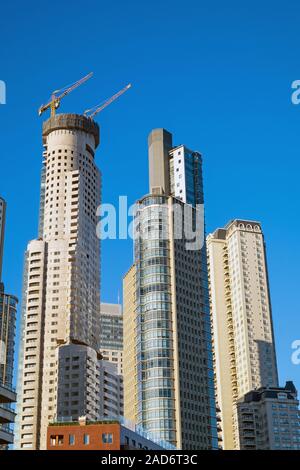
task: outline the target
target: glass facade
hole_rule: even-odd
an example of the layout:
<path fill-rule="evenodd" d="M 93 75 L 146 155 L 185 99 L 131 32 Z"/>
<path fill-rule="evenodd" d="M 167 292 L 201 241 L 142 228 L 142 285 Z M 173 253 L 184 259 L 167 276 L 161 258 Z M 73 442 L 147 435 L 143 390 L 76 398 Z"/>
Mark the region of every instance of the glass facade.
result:
<path fill-rule="evenodd" d="M 198 204 L 203 204 L 203 199 L 202 176 L 202 158 L 200 154 L 196 152 L 192 152 L 186 149 L 185 148 L 184 155 L 185 174 L 186 184 L 186 202 L 194 206 Z"/>
<path fill-rule="evenodd" d="M 157 129 L 150 134 L 149 143 L 150 181 L 151 193 L 137 202 L 135 217 L 135 279 L 136 287 L 134 300 L 135 308 L 135 381 L 136 407 L 134 411 L 138 424 L 148 431 L 184 450 L 218 449 L 218 443 L 211 333 L 203 203 L 202 158 L 200 154 L 189 150 L 183 145 L 170 148 L 171 135 L 166 142 L 167 130 Z M 165 172 L 162 176 L 162 166 Z"/>
<path fill-rule="evenodd" d="M 15 340 L 16 316 L 17 306 L 17 298 L 4 293 L 0 285 L 0 384 L 8 388 L 12 388 L 13 382 L 13 372 L 14 360 Z"/>
<path fill-rule="evenodd" d="M 112 314 L 105 310 L 105 304 L 101 304 L 100 313 L 101 311 L 100 322 L 100 348 L 103 350 L 109 349 L 114 350 L 123 350 L 123 321 L 121 309 L 120 309 L 120 313 L 116 313 Z M 119 308 L 117 305 L 116 308 Z"/>
<path fill-rule="evenodd" d="M 172 312 L 170 260 L 170 242 L 165 235 L 169 228 L 168 216 L 167 197 L 146 197 L 139 206 L 136 220 L 139 224 L 136 228 L 138 236 L 135 246 L 135 260 L 137 267 L 137 367 L 138 395 L 138 425 L 162 439 L 175 444 L 176 436 L 174 385 L 173 354 Z"/>

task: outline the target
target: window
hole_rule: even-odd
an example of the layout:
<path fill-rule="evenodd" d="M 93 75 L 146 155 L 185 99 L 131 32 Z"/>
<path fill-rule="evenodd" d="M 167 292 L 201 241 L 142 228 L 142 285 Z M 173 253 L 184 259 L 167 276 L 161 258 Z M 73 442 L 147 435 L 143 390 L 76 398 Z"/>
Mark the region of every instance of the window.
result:
<path fill-rule="evenodd" d="M 84 434 L 84 438 L 83 439 L 84 445 L 89 445 L 90 439 L 89 441 L 89 436 L 88 434 Z"/>
<path fill-rule="evenodd" d="M 102 436 L 102 443 L 112 444 L 113 440 L 113 434 L 109 433 L 103 433 Z"/>
<path fill-rule="evenodd" d="M 74 445 L 75 443 L 75 436 L 71 434 L 69 436 L 69 445 Z"/>
<path fill-rule="evenodd" d="M 52 435 L 51 434 L 50 439 L 51 446 L 63 445 L 63 435 Z"/>

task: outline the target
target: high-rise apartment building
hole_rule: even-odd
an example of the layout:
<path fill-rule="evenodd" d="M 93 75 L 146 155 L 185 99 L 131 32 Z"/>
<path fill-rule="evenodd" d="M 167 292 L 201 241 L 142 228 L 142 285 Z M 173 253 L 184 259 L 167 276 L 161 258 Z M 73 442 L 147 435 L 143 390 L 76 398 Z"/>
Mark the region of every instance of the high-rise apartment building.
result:
<path fill-rule="evenodd" d="M 123 321 L 122 306 L 118 304 L 101 303 L 100 308 L 100 349 L 103 359 L 111 362 L 117 365 L 119 374 L 123 374 Z"/>
<path fill-rule="evenodd" d="M 16 320 L 18 299 L 14 296 L 4 292 L 4 287 L 3 283 L 0 283 L 0 384 L 11 389 L 13 386 L 14 358 L 15 346 Z"/>
<path fill-rule="evenodd" d="M 15 419 L 15 414 L 12 408 L 12 404 L 16 401 L 16 395 L 13 386 L 14 361 L 15 345 L 16 321 L 18 299 L 14 296 L 6 293 L 4 289 L 4 285 L 2 281 L 2 265 L 4 249 L 4 240 L 6 209 L 6 202 L 0 197 L 0 448 L 5 449 L 8 445 L 13 443 L 13 434 L 11 425 Z"/>
<path fill-rule="evenodd" d="M 134 264 L 125 275 L 123 281 L 123 291 L 124 337 L 124 365 L 123 369 L 124 381 L 124 414 L 128 420 L 137 423 L 137 406 L 138 402 L 137 389 L 137 378 L 136 355 L 137 340 L 136 325 L 136 268 Z"/>
<path fill-rule="evenodd" d="M 259 389 L 251 391 L 238 400 L 237 407 L 239 427 L 240 445 L 240 450 L 300 450 L 300 426 L 299 403 L 297 396 L 297 390 L 292 382 L 287 382 L 285 387 L 263 387 Z"/>
<path fill-rule="evenodd" d="M 123 415 L 123 378 L 118 372 L 117 365 L 103 360 L 101 354 L 94 349 L 81 344 L 70 344 L 57 348 L 58 360 L 57 401 L 57 419 L 63 419 L 69 421 L 75 420 L 84 415 L 89 420 L 96 421 L 105 417 L 118 418 Z"/>
<path fill-rule="evenodd" d="M 135 219 L 135 248 L 134 265 L 124 278 L 124 347 L 126 355 L 124 359 L 125 416 L 132 419 L 146 430 L 184 450 L 218 448 L 211 339 L 206 253 L 204 234 L 203 205 L 202 158 L 199 153 L 188 150 L 185 146 L 173 147 L 171 134 L 163 129 L 155 129 L 149 135 L 149 156 L 150 194 L 137 201 Z M 193 229 L 198 237 L 198 245 L 189 246 L 190 234 Z M 126 361 L 127 350 L 133 353 L 133 359 Z"/>
<path fill-rule="evenodd" d="M 209 269 L 211 308 L 213 331 L 214 360 L 217 395 L 217 401 L 221 409 L 223 440 L 223 449 L 238 449 L 240 445 L 236 409 L 237 400 L 252 390 L 262 387 L 278 387 L 278 381 L 271 308 L 267 265 L 264 238 L 260 223 L 246 220 L 234 220 L 224 228 L 218 229 L 207 237 Z"/>
<path fill-rule="evenodd" d="M 99 142 L 99 127 L 93 120 L 77 114 L 58 114 L 46 121 L 43 126 L 43 160 L 39 224 L 39 238 L 30 242 L 27 249 L 25 262 L 18 388 L 18 411 L 16 448 L 27 449 L 46 449 L 47 425 L 57 414 L 58 396 L 59 347 L 77 344 L 98 351 L 100 343 L 100 247 L 96 232 L 96 210 L 100 202 L 101 183 L 99 171 L 95 163 L 95 152 Z"/>

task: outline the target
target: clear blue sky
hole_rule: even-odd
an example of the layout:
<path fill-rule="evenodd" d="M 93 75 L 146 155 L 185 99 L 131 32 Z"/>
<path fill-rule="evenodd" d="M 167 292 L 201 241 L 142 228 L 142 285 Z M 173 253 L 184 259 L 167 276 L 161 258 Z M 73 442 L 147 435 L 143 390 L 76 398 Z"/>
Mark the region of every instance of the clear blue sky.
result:
<path fill-rule="evenodd" d="M 39 185 L 42 149 L 41 134 L 42 119 L 37 116 L 37 108 L 47 100 L 51 91 L 74 81 L 90 71 L 94 71 L 94 78 L 64 100 L 61 110 L 67 112 L 80 112 L 107 97 L 131 81 L 134 87 L 100 115 L 101 139 L 97 162 L 103 174 L 103 202 L 116 203 L 119 195 L 128 195 L 130 203 L 148 191 L 147 135 L 153 127 L 164 127 L 173 132 L 176 145 L 182 143 L 203 153 L 207 227 L 210 232 L 235 217 L 256 219 L 262 222 L 267 245 L 278 360 L 281 382 L 292 377 L 300 389 L 300 367 L 291 364 L 291 342 L 300 338 L 299 268 L 300 264 L 299 237 L 300 106 L 291 105 L 291 82 L 300 78 L 299 46 L 300 6 L 299 1 L 190 1 L 167 0 L 139 1 L 59 1 L 43 2 L 21 0 L 2 3 L 0 15 L 0 79 L 7 83 L 7 104 L 0 107 L 0 193 L 8 202 L 4 278 L 7 290 L 21 297 L 23 253 L 28 241 L 37 236 Z M 102 243 L 102 300 L 117 302 L 122 277 L 132 261 L 132 241 L 110 241 Z"/>

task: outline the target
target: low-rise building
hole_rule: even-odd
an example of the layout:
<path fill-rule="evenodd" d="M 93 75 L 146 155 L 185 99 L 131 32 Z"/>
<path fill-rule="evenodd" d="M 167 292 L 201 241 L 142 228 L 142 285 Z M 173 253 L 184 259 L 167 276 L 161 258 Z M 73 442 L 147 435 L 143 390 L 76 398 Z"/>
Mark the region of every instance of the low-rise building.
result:
<path fill-rule="evenodd" d="M 166 442 L 156 439 L 148 433 L 129 422 L 122 419 L 118 420 L 110 420 L 106 419 L 94 422 L 88 421 L 83 417 L 76 422 L 65 422 L 63 421 L 52 423 L 48 426 L 47 445 L 47 450 L 144 450 L 160 450 L 165 449 L 172 450 L 176 450 L 174 446 Z"/>
<path fill-rule="evenodd" d="M 285 387 L 263 387 L 249 392 L 237 402 L 238 421 L 240 444 L 241 450 L 300 450 L 300 421 L 299 402 L 297 398 L 297 390 L 292 382 L 286 382 Z"/>

